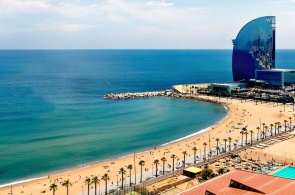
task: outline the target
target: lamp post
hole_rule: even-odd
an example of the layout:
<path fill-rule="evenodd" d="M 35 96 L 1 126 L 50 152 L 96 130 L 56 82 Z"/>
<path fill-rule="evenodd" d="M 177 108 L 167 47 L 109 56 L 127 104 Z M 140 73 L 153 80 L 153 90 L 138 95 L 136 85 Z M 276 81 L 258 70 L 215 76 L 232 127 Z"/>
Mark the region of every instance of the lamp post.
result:
<path fill-rule="evenodd" d="M 82 195 L 84 195 L 84 186 L 82 184 Z"/>

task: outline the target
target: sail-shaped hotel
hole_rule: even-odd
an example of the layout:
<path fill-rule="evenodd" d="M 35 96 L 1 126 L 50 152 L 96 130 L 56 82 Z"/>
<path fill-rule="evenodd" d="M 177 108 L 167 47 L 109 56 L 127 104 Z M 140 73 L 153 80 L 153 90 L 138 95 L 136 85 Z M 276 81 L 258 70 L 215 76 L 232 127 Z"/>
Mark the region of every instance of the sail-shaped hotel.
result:
<path fill-rule="evenodd" d="M 230 92 L 238 87 L 249 86 L 255 86 L 264 85 L 281 88 L 295 84 L 295 70 L 289 69 L 276 69 L 276 63 L 275 59 L 276 55 L 276 16 L 263 16 L 255 19 L 245 24 L 239 32 L 236 38 L 232 40 L 233 44 L 232 63 L 233 83 L 217 83 L 211 84 L 211 90 L 225 90 Z"/>

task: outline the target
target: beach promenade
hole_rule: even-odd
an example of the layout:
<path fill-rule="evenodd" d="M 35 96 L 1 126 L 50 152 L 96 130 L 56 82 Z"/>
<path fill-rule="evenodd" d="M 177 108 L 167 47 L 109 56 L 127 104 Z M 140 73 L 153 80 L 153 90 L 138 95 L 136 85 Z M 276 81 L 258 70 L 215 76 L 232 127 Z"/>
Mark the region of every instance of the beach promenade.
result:
<path fill-rule="evenodd" d="M 130 169 L 126 169 L 128 165 L 132 165 L 131 174 L 131 182 L 139 184 L 141 178 L 141 167 L 143 173 L 143 181 L 149 177 L 155 177 L 155 166 L 154 161 L 159 159 L 158 170 L 158 174 L 162 169 L 163 161 L 160 160 L 165 156 L 165 171 L 172 171 L 172 155 L 176 155 L 178 158 L 175 162 L 175 167 L 181 167 L 185 155 L 186 163 L 191 164 L 194 160 L 194 147 L 197 149 L 196 154 L 201 162 L 205 152 L 206 159 L 208 156 L 208 151 L 215 150 L 217 143 L 216 139 L 219 138 L 219 147 L 228 149 L 229 140 L 231 140 L 231 150 L 245 144 L 245 135 L 240 131 L 247 129 L 248 135 L 248 144 L 251 140 L 249 131 L 253 131 L 253 135 L 252 140 L 256 140 L 260 134 L 257 128 L 261 130 L 267 126 L 268 136 L 270 133 L 271 125 L 280 121 L 282 133 L 285 127 L 284 124 L 287 124 L 286 128 L 290 128 L 290 122 L 294 124 L 294 113 L 291 106 L 285 106 L 274 103 L 262 103 L 256 104 L 256 102 L 248 100 L 241 102 L 241 100 L 226 98 L 220 98 L 209 96 L 197 95 L 178 95 L 177 97 L 187 98 L 218 103 L 224 105 L 228 110 L 228 117 L 217 125 L 200 134 L 166 145 L 160 147 L 158 146 L 144 152 L 136 153 L 125 157 L 108 160 L 94 164 L 79 167 L 75 167 L 66 172 L 62 171 L 59 173 L 48 175 L 41 179 L 19 184 L 12 185 L 12 190 L 13 194 L 52 194 L 48 187 L 55 182 L 59 189 L 54 193 L 57 195 L 62 194 L 66 194 L 66 188 L 61 185 L 63 181 L 69 179 L 72 184 L 69 188 L 69 194 L 73 195 L 80 194 L 78 195 L 87 194 L 87 186 L 85 182 L 86 177 L 98 176 L 100 180 L 106 172 L 110 178 L 107 182 L 107 190 L 117 190 L 122 184 L 121 178 L 122 176 L 119 172 L 120 168 L 124 168 L 126 173 L 123 177 L 123 186 L 130 184 Z M 276 154 L 277 161 L 287 161 L 291 163 L 293 157 L 292 154 L 281 152 Z M 11 186 L 0 187 L 0 195 L 8 195 L 11 191 Z M 101 180 L 100 184 L 96 185 L 101 188 L 96 190 L 99 194 L 104 194 L 105 190 L 105 181 Z M 293 142 L 292 139 L 287 142 L 280 142 L 280 147 L 273 151 L 281 150 L 281 148 L 288 148 L 288 143 Z M 265 156 L 269 157 L 273 154 L 270 148 Z M 94 194 L 94 185 L 91 185 L 91 194 Z M 142 168 L 138 163 L 144 161 Z M 225 147 L 225 139 L 227 143 L 227 147 Z M 259 152 L 264 156 L 262 151 Z M 210 120 L 210 115 L 207 119 Z"/>

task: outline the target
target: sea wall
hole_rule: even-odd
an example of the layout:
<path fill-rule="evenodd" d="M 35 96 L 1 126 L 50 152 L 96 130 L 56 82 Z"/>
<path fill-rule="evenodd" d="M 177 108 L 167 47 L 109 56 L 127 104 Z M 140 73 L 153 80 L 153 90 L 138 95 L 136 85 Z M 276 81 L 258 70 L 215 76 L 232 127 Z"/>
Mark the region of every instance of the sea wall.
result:
<path fill-rule="evenodd" d="M 189 94 L 174 93 L 170 96 L 172 97 L 179 98 L 183 98 L 192 99 L 200 101 L 213 103 L 222 105 L 226 105 L 226 104 L 221 102 L 216 99 L 208 99 L 208 98 L 195 95 Z"/>

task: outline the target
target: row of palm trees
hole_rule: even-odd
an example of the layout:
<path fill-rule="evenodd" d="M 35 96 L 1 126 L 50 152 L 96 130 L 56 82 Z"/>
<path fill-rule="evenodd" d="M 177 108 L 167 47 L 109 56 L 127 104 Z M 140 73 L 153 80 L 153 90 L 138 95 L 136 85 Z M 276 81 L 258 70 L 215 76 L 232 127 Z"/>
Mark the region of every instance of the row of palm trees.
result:
<path fill-rule="evenodd" d="M 94 184 L 95 191 L 95 195 L 96 195 L 97 184 L 101 183 L 98 177 L 98 176 L 92 176 L 92 178 L 90 178 L 86 177 L 85 182 L 85 183 L 88 187 L 88 195 L 89 195 L 90 187 L 91 184 Z M 280 128 L 282 127 L 280 122 L 277 122 L 273 124 L 270 124 L 270 128 L 269 132 L 271 137 L 273 134 L 273 126 L 275 131 L 274 133 L 275 135 L 280 133 Z M 257 129 L 257 142 L 259 138 L 259 131 L 262 135 L 262 139 L 266 138 L 267 136 L 268 127 L 263 122 L 262 124 L 262 128 L 261 132 L 259 127 L 255 128 Z M 158 177 L 158 166 L 161 160 L 163 164 L 163 176 L 165 173 L 165 164 L 167 160 L 164 156 L 160 160 L 156 159 L 155 159 L 153 163 L 156 167 L 156 177 Z M 242 142 L 241 146 L 243 146 L 243 135 L 245 135 L 245 143 L 247 146 L 248 142 L 247 135 L 249 134 L 246 127 L 244 127 L 240 133 L 242 136 Z M 110 178 L 108 174 L 106 172 L 102 177 L 101 179 L 105 181 L 105 194 L 107 194 L 107 181 L 111 179 Z M 223 139 L 223 140 L 225 147 L 225 151 L 226 153 L 227 143 L 228 141 L 229 151 L 231 151 L 231 146 L 232 138 L 230 137 L 227 139 Z M 174 154 L 171 155 L 172 161 L 172 171 L 175 171 L 175 160 L 179 160 L 179 158 Z M 65 180 L 61 185 L 67 188 L 67 195 L 68 195 L 69 186 L 73 185 L 72 184 L 69 180 Z M 119 174 L 121 174 L 122 181 L 121 186 L 123 190 L 123 183 L 124 175 L 126 174 L 126 170 L 122 167 L 119 171 Z M 144 165 L 145 167 L 145 161 L 142 159 L 139 163 L 141 170 L 140 183 L 142 183 L 142 170 Z M 221 139 L 217 138 L 215 139 L 216 143 L 216 152 L 218 156 L 219 152 L 219 144 L 220 140 Z M 52 190 L 54 195 L 56 190 L 58 186 L 54 183 L 50 185 L 50 190 Z M 131 164 L 127 166 L 127 169 L 129 169 L 130 181 L 130 186 L 132 185 L 131 176 L 131 172 L 133 168 Z M 207 143 L 205 142 L 203 143 L 204 149 L 204 155 L 203 159 L 205 162 L 206 158 L 206 149 Z M 185 168 L 185 162 L 187 153 L 188 152 L 184 151 L 182 152 L 183 156 L 183 165 Z M 199 150 L 195 147 L 191 148 L 194 152 L 194 163 L 196 163 L 196 151 Z M 250 144 L 252 144 L 254 131 L 252 129 L 250 132 L 251 137 Z M 291 128 L 292 119 L 290 116 L 289 118 L 289 124 L 291 130 Z M 285 126 L 285 132 L 287 129 L 287 120 L 284 120 Z M 236 142 L 238 141 L 237 139 Z"/>
<path fill-rule="evenodd" d="M 258 141 L 260 137 L 260 139 L 265 139 L 267 136 L 267 132 L 269 132 L 270 136 L 276 135 L 280 133 L 282 127 L 280 122 L 275 122 L 274 124 L 270 124 L 270 129 L 264 124 L 266 123 L 262 123 L 262 129 L 260 129 L 260 127 L 255 128 L 257 129 L 257 134 L 256 141 Z M 243 135 L 245 135 L 245 143 L 247 146 L 248 142 L 247 135 L 249 134 L 246 128 L 245 129 L 244 127 L 240 133 L 242 136 L 242 141 L 241 146 L 243 146 Z M 253 140 L 253 136 L 254 132 L 253 130 L 250 130 L 251 139 L 250 140 L 250 144 L 252 144 Z M 289 117 L 289 129 L 291 129 L 292 117 Z M 285 133 L 287 130 L 287 120 L 284 120 Z M 273 129 L 274 130 L 274 134 L 273 131 Z M 262 135 L 260 136 L 258 135 Z M 274 129 L 273 128 L 274 126 Z"/>
<path fill-rule="evenodd" d="M 97 184 L 101 183 L 100 182 L 100 180 L 98 176 L 92 175 L 92 178 L 86 177 L 85 181 L 84 181 L 88 188 L 88 195 L 89 195 L 90 189 L 91 184 L 94 184 L 95 191 L 95 195 L 97 195 Z M 72 184 L 68 179 L 61 183 L 61 185 L 67 188 L 67 195 L 69 194 L 69 187 L 73 185 Z M 107 181 L 111 179 L 110 178 L 108 174 L 106 172 L 102 177 L 101 179 L 105 181 L 105 187 L 106 185 L 105 194 L 107 194 Z M 51 192 L 52 191 L 53 191 L 53 195 L 55 195 L 55 191 L 59 190 L 58 189 L 58 187 L 56 183 L 52 183 L 49 187 Z"/>

